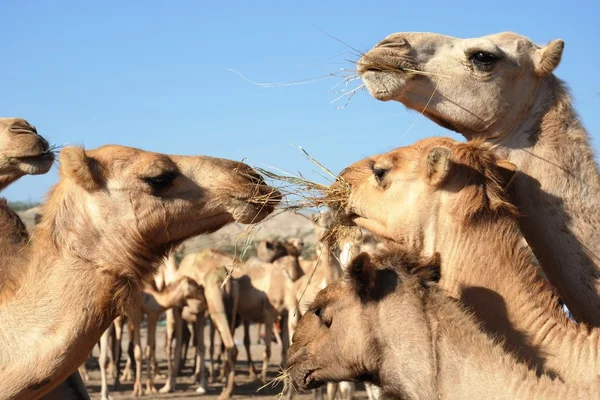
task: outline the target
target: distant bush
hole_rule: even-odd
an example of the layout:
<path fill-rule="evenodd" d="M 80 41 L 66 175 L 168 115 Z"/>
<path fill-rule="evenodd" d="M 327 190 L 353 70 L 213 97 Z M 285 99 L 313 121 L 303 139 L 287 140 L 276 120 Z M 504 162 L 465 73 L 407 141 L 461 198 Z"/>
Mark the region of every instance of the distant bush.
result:
<path fill-rule="evenodd" d="M 24 211 L 31 208 L 41 205 L 41 203 L 40 202 L 20 201 L 8 201 L 8 206 L 15 211 Z"/>

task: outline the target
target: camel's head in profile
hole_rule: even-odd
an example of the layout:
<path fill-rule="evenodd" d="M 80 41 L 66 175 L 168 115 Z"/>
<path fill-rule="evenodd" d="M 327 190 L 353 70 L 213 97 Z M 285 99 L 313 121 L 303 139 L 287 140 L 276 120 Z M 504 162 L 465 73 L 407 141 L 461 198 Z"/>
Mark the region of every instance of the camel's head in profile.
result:
<path fill-rule="evenodd" d="M 0 118 L 0 160 L 0 188 L 3 188 L 15 180 L 25 175 L 32 175 L 43 174 L 49 171 L 54 161 L 54 155 L 50 149 L 48 142 L 38 134 L 36 129 L 25 120 L 18 118 Z"/>
<path fill-rule="evenodd" d="M 50 194 L 41 225 L 56 231 L 67 243 L 78 243 L 78 247 L 85 247 L 92 253 L 96 251 L 94 244 L 103 242 L 104 252 L 109 241 L 129 257 L 138 257 L 145 253 L 150 258 L 162 257 L 171 249 L 189 237 L 214 231 L 233 221 L 247 224 L 259 222 L 272 212 L 281 196 L 277 191 L 266 185 L 261 177 L 247 165 L 240 162 L 204 156 L 180 156 L 160 154 L 122 146 L 108 145 L 94 150 L 72 147 L 63 148 L 60 157 L 60 181 Z"/>
<path fill-rule="evenodd" d="M 385 368 L 403 369 L 410 372 L 410 365 L 422 363 L 407 356 L 406 365 L 382 366 L 385 339 L 388 329 L 403 333 L 404 348 L 414 346 L 416 342 L 429 341 L 428 335 L 420 330 L 424 316 L 423 298 L 428 286 L 439 278 L 439 259 L 423 261 L 404 251 L 383 257 L 371 256 L 364 252 L 353 259 L 341 279 L 321 290 L 298 324 L 288 355 L 288 363 L 290 374 L 295 384 L 303 389 L 316 388 L 327 382 L 352 381 L 379 383 Z"/>
<path fill-rule="evenodd" d="M 515 208 L 508 200 L 506 189 L 515 174 L 515 166 L 509 162 L 498 159 L 487 145 L 475 142 L 461 143 L 445 137 L 434 137 L 419 141 L 412 145 L 398 148 L 389 152 L 364 159 L 344 169 L 339 176 L 351 187 L 346 206 L 337 213 L 344 222 L 356 225 L 384 238 L 410 246 L 418 252 L 428 245 L 424 239 L 435 240 L 435 236 L 431 233 L 436 224 L 445 223 L 446 218 L 453 218 L 466 227 L 474 219 L 506 212 L 511 215 Z"/>
<path fill-rule="evenodd" d="M 358 71 L 372 96 L 380 101 L 395 100 L 425 115 L 443 127 L 459 132 L 470 138 L 478 136 L 488 139 L 506 134 L 521 121 L 529 112 L 538 90 L 547 90 L 539 83 L 549 77 L 560 62 L 564 46 L 563 40 L 554 40 L 544 47 L 539 47 L 525 37 L 508 32 L 476 38 L 462 39 L 433 33 L 403 32 L 390 35 L 361 57 L 357 65 Z"/>

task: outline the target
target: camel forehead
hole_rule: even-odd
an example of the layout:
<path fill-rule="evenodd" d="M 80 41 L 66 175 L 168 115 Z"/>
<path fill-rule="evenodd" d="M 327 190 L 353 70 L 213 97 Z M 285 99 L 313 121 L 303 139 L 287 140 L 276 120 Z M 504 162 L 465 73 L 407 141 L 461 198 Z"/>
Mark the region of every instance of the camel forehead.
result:
<path fill-rule="evenodd" d="M 457 142 L 451 138 L 445 137 L 430 137 L 421 140 L 411 145 L 397 148 L 387 153 L 382 154 L 374 158 L 375 163 L 385 161 L 394 164 L 404 160 L 417 159 L 425 151 L 434 147 L 440 146 L 452 148 Z"/>
<path fill-rule="evenodd" d="M 116 145 L 108 145 L 92 150 L 86 151 L 88 156 L 97 160 L 105 167 L 115 171 L 122 171 L 127 170 L 133 172 L 142 172 L 151 174 L 154 170 L 159 173 L 166 170 L 176 170 L 176 165 L 169 155 L 151 152 L 129 147 Z"/>
<path fill-rule="evenodd" d="M 429 51 L 434 52 L 440 48 L 449 47 L 463 50 L 480 47 L 484 50 L 493 50 L 493 47 L 497 47 L 508 53 L 512 53 L 521 48 L 535 48 L 536 46 L 527 38 L 521 35 L 511 32 L 503 32 L 495 34 L 478 37 L 468 38 L 461 38 L 429 32 L 398 32 L 390 35 L 385 39 L 406 39 L 412 47 L 420 51 Z"/>

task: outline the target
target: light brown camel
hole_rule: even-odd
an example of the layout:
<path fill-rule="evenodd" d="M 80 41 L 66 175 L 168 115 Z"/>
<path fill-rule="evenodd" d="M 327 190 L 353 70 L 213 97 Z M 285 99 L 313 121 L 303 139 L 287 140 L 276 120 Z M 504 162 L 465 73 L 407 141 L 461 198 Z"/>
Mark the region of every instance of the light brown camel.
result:
<path fill-rule="evenodd" d="M 304 275 L 299 259 L 300 254 L 298 241 L 293 246 L 291 241 L 284 243 L 288 254 L 278 258 L 271 262 L 264 262 L 255 257 L 251 257 L 236 268 L 232 275 L 239 281 L 240 298 L 245 299 L 238 304 L 238 323 L 244 323 L 244 344 L 246 352 L 250 377 L 256 377 L 257 373 L 251 356 L 250 347 L 249 325 L 253 322 L 264 325 L 265 335 L 264 339 L 265 349 L 260 379 L 265 382 L 271 355 L 271 340 L 275 324 L 280 318 L 282 354 L 281 362 L 284 366 L 289 340 L 287 325 L 289 307 L 288 294 L 288 281 L 294 282 Z"/>
<path fill-rule="evenodd" d="M 558 399 L 600 399 L 600 381 L 596 379 L 590 383 L 573 385 L 554 380 L 545 375 L 538 376 L 519 363 L 494 340 L 481 331 L 478 323 L 460 303 L 449 297 L 433 283 L 439 275 L 439 269 L 407 253 L 397 253 L 379 258 L 363 254 L 355 258 L 341 279 L 320 292 L 300 322 L 289 355 L 290 374 L 296 384 L 304 389 L 314 388 L 331 381 L 354 380 L 373 382 L 382 387 L 383 398 L 400 398 L 406 400 L 441 399 L 539 400 Z"/>
<path fill-rule="evenodd" d="M 89 152 L 77 147 L 67 147 L 61 151 L 60 181 L 51 191 L 43 208 L 43 220 L 35 229 L 30 246 L 19 254 L 21 259 L 4 266 L 9 274 L 0 295 L 0 387 L 2 397 L 18 399 L 37 399 L 50 391 L 77 369 L 117 315 L 125 310 L 131 310 L 144 280 L 151 277 L 160 261 L 173 247 L 192 236 L 214 231 L 231 222 L 251 223 L 259 221 L 269 214 L 278 200 L 277 192 L 267 204 L 254 202 L 256 198 L 273 192 L 252 169 L 242 163 L 209 157 L 171 156 L 118 146 L 106 146 Z"/>
<path fill-rule="evenodd" d="M 226 271 L 224 267 L 232 265 L 234 261 L 232 257 L 222 252 L 212 249 L 208 249 L 201 252 L 186 255 L 181 262 L 176 273 L 177 277 L 185 276 L 191 278 L 204 288 L 208 313 L 212 322 L 218 331 L 226 349 L 227 357 L 227 382 L 220 396 L 222 399 L 231 397 L 235 381 L 235 362 L 237 355 L 237 349 L 233 340 L 231 321 L 227 319 L 229 302 L 225 299 L 237 296 L 231 286 L 222 287 L 226 276 Z M 196 304 L 188 302 L 188 311 L 195 316 L 191 319 L 193 324 L 196 352 L 196 368 L 194 374 L 194 380 L 200 383 L 198 393 L 205 393 L 207 389 L 205 380 L 204 361 L 204 338 L 205 312 L 206 308 L 200 307 Z M 167 353 L 170 368 L 168 380 L 161 392 L 165 392 L 174 388 L 175 380 L 175 366 L 179 365 L 179 361 L 181 353 L 181 338 L 177 337 L 174 364 L 172 366 L 170 350 Z M 181 324 L 181 317 L 177 309 L 174 324 Z M 168 343 L 172 339 L 168 338 Z M 176 330 L 181 331 L 178 327 Z"/>
<path fill-rule="evenodd" d="M 518 227 L 516 208 L 511 204 L 505 189 L 515 176 L 514 164 L 497 159 L 487 145 L 475 142 L 460 143 L 448 138 L 432 138 L 354 163 L 340 175 L 352 187 L 346 208 L 340 211 L 340 216 L 380 236 L 412 248 L 427 257 L 438 252 L 442 257 L 440 286 L 451 295 L 464 301 L 482 322 L 485 329 L 503 337 L 506 347 L 533 368 L 558 376 L 566 381 L 579 382 L 595 379 L 600 375 L 600 331 L 575 324 L 558 308 L 558 299 L 548 285 L 541 282 Z"/>
<path fill-rule="evenodd" d="M 38 134 L 36 128 L 21 118 L 0 118 L 0 191 L 23 176 L 44 174 L 49 171 L 54 161 L 54 154 L 45 138 Z M 29 240 L 29 233 L 17 213 L 8 206 L 6 199 L 0 197 L 0 256 L 4 261 L 25 247 Z M 75 397 L 88 398 L 84 385 L 80 376 L 75 372 L 61 385 L 43 398 L 48 400 L 55 399 L 65 399 L 71 396 Z M 0 290 L 3 285 L 5 271 L 0 265 Z"/>
<path fill-rule="evenodd" d="M 502 33 L 478 38 L 462 39 L 431 33 L 396 33 L 389 36 L 362 57 L 358 64 L 358 70 L 371 94 L 379 100 L 396 100 L 425 115 L 440 125 L 463 134 L 468 139 L 482 139 L 493 145 L 500 156 L 517 165 L 520 172 L 515 178 L 515 200 L 520 212 L 520 228 L 552 284 L 558 288 L 561 296 L 577 318 L 595 326 L 600 326 L 600 180 L 588 135 L 574 110 L 565 84 L 552 73 L 561 61 L 564 45 L 563 40 L 553 40 L 547 46 L 539 47 L 523 36 L 512 33 Z"/>
<path fill-rule="evenodd" d="M 54 160 L 54 154 L 50 149 L 48 142 L 38 134 L 36 129 L 25 120 L 18 118 L 0 118 L 0 191 L 24 175 L 33 175 L 44 174 L 50 170 Z M 11 256 L 24 247 L 29 240 L 29 236 L 24 224 L 16 213 L 8 205 L 6 199 L 0 198 L 0 254 L 3 258 Z M 3 285 L 5 271 L 0 266 L 0 289 Z"/>
<path fill-rule="evenodd" d="M 195 299 L 205 304 L 204 292 L 203 288 L 190 278 L 183 277 L 162 288 L 160 291 L 149 285 L 144 286 L 139 310 L 128 315 L 129 340 L 133 343 L 136 368 L 133 390 L 133 396 L 143 395 L 142 384 L 142 355 L 140 330 L 140 324 L 143 319 L 143 315 L 147 314 L 147 336 L 144 354 L 147 368 L 146 387 L 146 393 L 156 393 L 157 391 L 152 380 L 156 374 L 155 343 L 156 328 L 159 316 L 167 310 L 173 307 L 179 307 L 185 304 L 186 299 Z M 108 342 L 107 338 L 110 333 L 110 329 L 103 334 L 99 360 L 101 375 L 101 392 L 103 400 L 108 399 L 107 367 L 108 363 Z"/>

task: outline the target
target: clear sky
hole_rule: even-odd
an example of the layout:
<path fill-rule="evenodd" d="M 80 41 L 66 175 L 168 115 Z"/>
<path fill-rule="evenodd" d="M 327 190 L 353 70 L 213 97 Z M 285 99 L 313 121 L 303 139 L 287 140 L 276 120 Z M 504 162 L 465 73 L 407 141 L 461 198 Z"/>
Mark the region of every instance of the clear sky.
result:
<path fill-rule="evenodd" d="M 287 82 L 335 73 L 354 66 L 344 59 L 356 59 L 345 45 L 326 36 L 315 25 L 363 52 L 387 35 L 397 31 L 430 31 L 461 37 L 472 37 L 510 30 L 529 37 L 540 45 L 559 37 L 567 43 L 557 75 L 569 83 L 576 106 L 597 147 L 600 128 L 600 2 L 596 0 L 576 1 L 359 1 L 133 1 L 3 1 L 0 5 L 0 115 L 26 117 L 51 143 L 80 145 L 91 149 L 110 142 L 174 154 L 203 154 L 247 161 L 256 166 L 275 166 L 294 172 L 314 169 L 291 144 L 301 145 L 335 172 L 358 159 L 433 135 L 450 134 L 423 117 L 407 132 L 419 115 L 394 102 L 382 103 L 373 99 L 361 90 L 343 110 L 329 103 L 337 97 L 328 90 L 342 79 L 338 77 L 304 85 L 265 88 L 252 85 L 227 69 L 232 68 L 258 82 Z M 10 200 L 39 200 L 58 177 L 56 167 L 45 176 L 25 177 L 1 193 Z"/>

